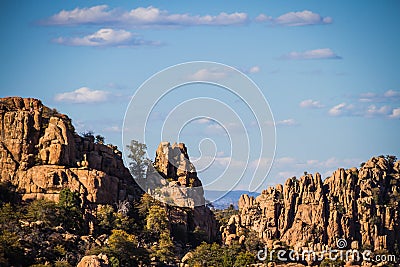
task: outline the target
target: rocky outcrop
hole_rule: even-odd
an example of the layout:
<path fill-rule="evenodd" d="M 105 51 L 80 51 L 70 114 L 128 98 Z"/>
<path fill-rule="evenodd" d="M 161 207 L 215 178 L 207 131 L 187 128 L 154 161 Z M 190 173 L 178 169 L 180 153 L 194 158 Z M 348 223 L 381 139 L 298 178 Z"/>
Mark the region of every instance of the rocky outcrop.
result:
<path fill-rule="evenodd" d="M 76 134 L 70 119 L 66 116 L 43 105 L 40 100 L 29 98 L 11 97 L 0 99 L 0 182 L 9 181 L 19 189 L 25 199 L 43 198 L 58 201 L 59 192 L 65 187 L 81 193 L 82 200 L 87 204 L 113 204 L 121 200 L 130 199 L 140 194 L 140 190 L 123 164 L 121 152 L 114 147 L 94 142 L 94 137 L 90 135 L 83 137 Z"/>
<path fill-rule="evenodd" d="M 108 267 L 109 265 L 108 257 L 107 256 L 103 254 L 99 254 L 99 255 L 95 256 L 97 255 L 84 256 L 78 264 L 77 267 Z"/>
<path fill-rule="evenodd" d="M 277 239 L 298 250 L 306 248 L 321 251 L 328 248 L 337 248 L 337 239 L 345 239 L 347 243 L 346 248 L 359 248 L 375 250 L 386 250 L 397 254 L 400 243 L 400 161 L 394 162 L 394 157 L 372 157 L 361 168 L 339 169 L 323 181 L 319 172 L 314 175 L 308 174 L 297 179 L 294 177 L 287 180 L 285 184 L 271 187 L 263 191 L 257 198 L 242 195 L 239 201 L 239 214 L 232 217 L 227 225 L 221 228 L 225 242 L 230 243 L 232 239 L 244 238 L 246 231 L 250 230 L 255 231 L 271 248 Z"/>
<path fill-rule="evenodd" d="M 181 232 L 187 240 L 190 234 L 197 229 L 204 231 L 208 240 L 215 240 L 217 233 L 217 224 L 213 213 L 205 204 L 204 193 L 201 182 L 197 175 L 196 169 L 190 161 L 186 146 L 182 143 L 172 145 L 168 142 L 161 142 L 156 151 L 156 156 L 152 168 L 148 171 L 146 180 L 151 182 L 146 191 L 151 191 L 151 194 L 160 200 L 171 205 L 170 210 L 170 221 L 174 233 Z"/>

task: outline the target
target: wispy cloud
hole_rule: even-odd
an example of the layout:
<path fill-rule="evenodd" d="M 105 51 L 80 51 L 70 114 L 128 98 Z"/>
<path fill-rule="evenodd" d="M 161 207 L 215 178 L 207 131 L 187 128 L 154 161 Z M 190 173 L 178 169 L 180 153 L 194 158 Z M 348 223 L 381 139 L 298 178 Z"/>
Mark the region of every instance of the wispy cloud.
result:
<path fill-rule="evenodd" d="M 353 109 L 355 107 L 351 104 L 343 103 L 341 103 L 334 106 L 328 111 L 329 115 L 334 116 L 339 116 L 349 114 L 349 111 Z"/>
<path fill-rule="evenodd" d="M 204 68 L 197 71 L 188 77 L 191 78 L 189 79 L 200 81 L 219 81 L 226 78 L 229 74 L 229 70 L 211 69 Z"/>
<path fill-rule="evenodd" d="M 389 106 L 385 105 L 385 106 L 378 107 L 375 105 L 372 105 L 368 106 L 365 112 L 365 116 L 371 117 L 376 116 L 382 116 L 380 115 L 386 116 L 390 114 L 392 110 Z"/>
<path fill-rule="evenodd" d="M 384 97 L 391 98 L 396 98 L 394 97 L 399 98 L 400 96 L 400 91 L 393 90 L 389 90 L 384 93 Z"/>
<path fill-rule="evenodd" d="M 342 58 L 335 53 L 329 48 L 321 48 L 323 49 L 318 49 L 305 51 L 301 52 L 291 52 L 281 57 L 282 59 L 293 60 L 301 60 L 322 59 L 340 59 Z"/>
<path fill-rule="evenodd" d="M 293 119 L 291 118 L 288 119 L 280 120 L 281 121 L 276 121 L 275 124 L 277 126 L 295 126 L 299 124 Z"/>
<path fill-rule="evenodd" d="M 200 124 L 206 124 L 213 123 L 213 120 L 208 118 L 202 118 L 195 120 L 195 123 Z"/>
<path fill-rule="evenodd" d="M 122 130 L 120 126 L 114 125 L 115 126 L 110 126 L 105 128 L 104 131 L 107 132 L 113 132 L 120 133 Z"/>
<path fill-rule="evenodd" d="M 209 26 L 216 25 L 238 25 L 245 24 L 248 20 L 248 15 L 245 13 L 233 12 L 235 13 L 228 13 L 222 12 L 217 15 L 193 15 L 186 13 L 170 13 L 166 10 L 161 10 L 153 6 L 145 7 L 139 7 L 131 10 L 113 9 L 105 5 L 98 5 L 96 6 L 81 8 L 78 7 L 72 10 L 63 10 L 47 19 L 41 22 L 46 25 L 107 25 L 111 26 L 118 25 L 131 26 L 135 27 L 140 26 L 192 26 L 205 25 Z"/>
<path fill-rule="evenodd" d="M 261 14 L 255 18 L 255 22 L 266 22 L 270 23 L 274 25 L 285 26 L 301 26 L 318 25 L 329 24 L 333 22 L 333 19 L 330 17 L 324 17 L 318 14 L 308 10 L 303 11 L 286 13 L 276 18 L 263 14 Z"/>
<path fill-rule="evenodd" d="M 318 101 L 310 99 L 306 99 L 308 100 L 305 100 L 301 102 L 300 102 L 299 106 L 302 108 L 322 108 L 325 106 L 323 105 Z"/>
<path fill-rule="evenodd" d="M 261 69 L 259 66 L 255 65 L 250 67 L 244 68 L 239 68 L 237 69 L 246 74 L 251 74 L 258 73 L 262 70 Z"/>
<path fill-rule="evenodd" d="M 258 66 L 253 66 L 249 68 L 244 70 L 245 74 L 246 73 L 252 74 L 260 72 L 261 68 Z"/>
<path fill-rule="evenodd" d="M 329 115 L 338 117 L 339 116 L 356 116 L 368 118 L 378 118 L 376 117 L 395 119 L 400 118 L 400 108 L 393 108 L 388 105 L 381 105 L 381 106 L 373 104 L 367 106 L 363 105 L 349 104 L 345 103 L 341 103 L 332 107 L 328 112 Z"/>
<path fill-rule="evenodd" d="M 91 103 L 102 102 L 107 101 L 108 97 L 111 94 L 107 91 L 95 90 L 93 90 L 87 87 L 82 87 L 80 88 L 70 92 L 66 92 L 58 94 L 55 96 L 55 100 L 59 102 L 78 103 Z"/>
<path fill-rule="evenodd" d="M 56 43 L 71 46 L 81 46 L 104 47 L 109 47 L 113 46 L 122 47 L 136 46 L 151 45 L 158 45 L 161 43 L 157 42 L 146 41 L 139 38 L 134 34 L 128 31 L 122 30 L 116 30 L 109 28 L 103 28 L 92 34 L 81 37 L 59 37 L 53 40 Z"/>
<path fill-rule="evenodd" d="M 400 91 L 390 89 L 392 90 L 388 90 L 382 94 L 383 93 L 376 93 L 370 92 L 364 93 L 360 95 L 359 100 L 361 102 L 376 102 L 374 103 L 381 102 L 393 102 L 400 101 Z"/>

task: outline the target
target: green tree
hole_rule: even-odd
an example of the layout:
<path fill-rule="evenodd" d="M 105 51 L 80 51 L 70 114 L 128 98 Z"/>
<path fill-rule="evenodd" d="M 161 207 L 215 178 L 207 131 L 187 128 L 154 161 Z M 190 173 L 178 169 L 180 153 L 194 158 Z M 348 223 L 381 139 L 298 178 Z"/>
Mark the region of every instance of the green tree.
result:
<path fill-rule="evenodd" d="M 144 193 L 141 198 L 139 203 L 136 205 L 138 210 L 139 215 L 144 218 L 146 217 L 151 207 L 155 205 L 159 205 L 161 204 L 150 195 L 146 193 Z"/>
<path fill-rule="evenodd" d="M 96 219 L 98 227 L 97 232 L 102 233 L 110 233 L 113 228 L 114 220 L 115 220 L 114 211 L 113 207 L 110 205 L 99 205 L 97 208 Z"/>
<path fill-rule="evenodd" d="M 81 201 L 79 193 L 75 191 L 71 191 L 70 189 L 63 189 L 60 191 L 58 207 L 59 209 L 59 214 L 58 219 L 60 224 L 67 230 L 77 233 L 82 233 L 84 229 L 84 225 L 82 212 L 81 207 Z"/>
<path fill-rule="evenodd" d="M 169 233 L 167 214 L 165 208 L 158 205 L 155 205 L 150 207 L 146 220 L 146 226 L 147 230 L 148 230 L 158 235 L 159 235 L 164 232 L 168 231 Z"/>
<path fill-rule="evenodd" d="M 112 230 L 112 233 L 108 240 L 108 248 L 104 252 L 108 255 L 117 259 L 118 261 L 113 260 L 115 264 L 117 261 L 120 267 L 127 266 L 137 266 L 139 261 L 147 261 L 148 255 L 147 251 L 142 249 L 138 248 L 138 245 L 136 236 L 129 234 L 123 230 Z"/>
<path fill-rule="evenodd" d="M 223 247 L 222 262 L 223 267 L 230 267 L 235 265 L 236 259 L 237 256 L 241 250 L 241 246 L 237 243 L 234 243 L 229 246 Z"/>
<path fill-rule="evenodd" d="M 128 217 L 126 214 L 120 212 L 116 212 L 111 205 L 100 205 L 97 207 L 96 218 L 96 226 L 95 228 L 97 233 L 101 234 L 106 233 L 111 233 L 111 229 L 130 231 L 133 226 L 134 222 L 133 218 Z"/>
<path fill-rule="evenodd" d="M 210 244 L 204 242 L 198 246 L 192 253 L 193 257 L 191 257 L 188 261 L 189 265 L 192 266 L 206 266 L 223 267 L 223 249 L 217 244 L 216 243 Z"/>
<path fill-rule="evenodd" d="M 4 229 L 6 229 L 9 231 L 15 232 L 19 230 L 20 226 L 19 220 L 23 217 L 22 216 L 20 210 L 18 206 L 14 206 L 9 203 L 5 203 L 0 209 L 0 231 Z"/>
<path fill-rule="evenodd" d="M 26 208 L 26 213 L 25 218 L 29 221 L 43 221 L 45 224 L 50 225 L 54 225 L 54 224 L 57 220 L 57 216 L 58 212 L 56 204 L 54 202 L 46 200 L 33 200 Z"/>
<path fill-rule="evenodd" d="M 171 239 L 169 231 L 165 231 L 160 234 L 160 238 L 157 244 L 153 246 L 152 247 L 152 256 L 157 258 L 160 261 L 167 264 L 171 263 L 174 259 L 174 255 L 173 251 L 174 249 L 174 245 Z"/>
<path fill-rule="evenodd" d="M 129 168 L 131 173 L 135 179 L 140 179 L 145 178 L 146 170 L 150 163 L 149 159 L 145 157 L 147 147 L 146 145 L 135 140 L 132 140 L 129 146 L 128 144 L 127 147 L 129 149 L 130 153 L 127 157 L 131 160 L 129 163 Z"/>

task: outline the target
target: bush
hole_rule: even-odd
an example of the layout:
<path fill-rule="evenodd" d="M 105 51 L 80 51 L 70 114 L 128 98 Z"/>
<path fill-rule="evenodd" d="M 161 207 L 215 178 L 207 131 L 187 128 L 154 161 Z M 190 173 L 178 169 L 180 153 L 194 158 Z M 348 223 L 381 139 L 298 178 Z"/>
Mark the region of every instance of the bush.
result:
<path fill-rule="evenodd" d="M 15 232 L 11 232 L 6 230 L 3 230 L 0 235 L 0 260 L 1 266 L 21 266 L 27 262 L 29 262 L 24 255 L 24 250 L 19 240 L 20 238 Z"/>
<path fill-rule="evenodd" d="M 233 266 L 236 267 L 241 267 L 248 266 L 251 264 L 255 263 L 255 254 L 251 253 L 247 251 L 245 252 L 240 252 L 236 258 L 235 262 Z"/>

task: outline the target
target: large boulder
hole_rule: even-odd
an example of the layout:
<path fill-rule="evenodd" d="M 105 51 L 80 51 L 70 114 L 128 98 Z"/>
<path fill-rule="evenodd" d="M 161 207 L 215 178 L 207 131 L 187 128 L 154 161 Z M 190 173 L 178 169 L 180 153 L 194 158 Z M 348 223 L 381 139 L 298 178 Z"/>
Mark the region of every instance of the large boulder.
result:
<path fill-rule="evenodd" d="M 78 264 L 77 267 L 108 267 L 109 265 L 108 257 L 107 256 L 103 254 L 98 254 L 100 255 L 94 255 L 84 256 Z"/>

